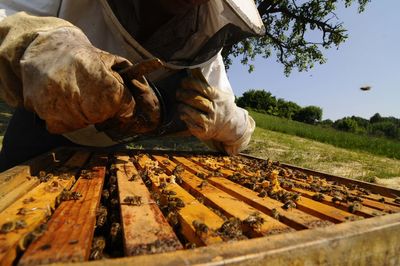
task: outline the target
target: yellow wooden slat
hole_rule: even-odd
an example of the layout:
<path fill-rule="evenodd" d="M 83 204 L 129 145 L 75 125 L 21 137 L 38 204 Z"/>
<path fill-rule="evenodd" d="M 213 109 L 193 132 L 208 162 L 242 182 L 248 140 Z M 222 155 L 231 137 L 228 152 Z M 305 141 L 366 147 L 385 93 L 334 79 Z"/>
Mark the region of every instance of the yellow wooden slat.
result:
<path fill-rule="evenodd" d="M 244 220 L 255 213 L 259 212 L 254 208 L 240 200 L 235 198 L 223 191 L 210 184 L 202 186 L 204 180 L 185 170 L 181 175 L 183 182 L 182 186 L 196 196 L 203 197 L 204 201 L 223 212 L 228 216 L 232 216 Z M 262 213 L 260 215 L 265 222 L 258 228 L 254 228 L 250 229 L 249 234 L 253 236 L 259 236 L 290 231 L 291 228 L 271 217 Z M 154 158 L 171 172 L 176 168 L 176 164 L 165 157 L 155 155 Z"/>
<path fill-rule="evenodd" d="M 116 156 L 116 164 L 119 193 L 119 198 L 121 205 L 121 216 L 123 228 L 123 234 L 125 255 L 128 256 L 143 254 L 149 254 L 169 251 L 178 250 L 183 248 L 177 237 L 152 198 L 147 188 L 138 174 L 137 170 L 130 160 L 129 156 L 123 155 Z M 126 204 L 125 199 L 128 197 L 141 197 L 141 202 L 138 206 Z M 134 176 L 134 180 L 130 179 Z"/>
<path fill-rule="evenodd" d="M 217 177 L 212 177 L 212 172 L 211 172 L 183 157 L 176 156 L 175 159 L 179 162 L 185 165 L 195 172 L 201 172 L 208 176 L 207 181 L 230 194 L 242 200 L 261 211 L 269 215 L 273 215 L 272 212 L 273 209 L 279 213 L 280 220 L 286 224 L 296 229 L 303 229 L 329 225 L 330 223 L 296 209 L 292 209 L 289 211 L 282 208 L 283 203 L 268 197 L 262 198 L 258 197 L 258 193 L 233 182 L 225 178 Z M 232 175 L 234 171 L 223 169 L 219 171 L 225 175 Z"/>
<path fill-rule="evenodd" d="M 99 205 L 106 169 L 107 157 L 103 156 L 95 156 L 91 161 L 88 168 L 90 172 L 85 176 L 90 176 L 90 179 L 80 177 L 71 190 L 74 192 L 79 192 L 82 196 L 74 200 L 65 201 L 61 203 L 52 216 L 48 223 L 47 230 L 38 240 L 31 244 L 19 262 L 19 265 L 34 265 L 47 264 L 57 262 L 69 262 L 67 261 L 81 262 L 87 260 L 90 253 L 96 220 L 96 211 Z"/>
<path fill-rule="evenodd" d="M 197 233 L 193 223 L 195 220 L 200 221 L 207 225 L 212 231 L 218 230 L 224 222 L 222 218 L 203 205 L 194 197 L 176 183 L 163 181 L 166 185 L 165 190 L 172 191 L 175 193 L 174 197 L 178 198 L 186 205 L 177 211 L 178 218 L 181 225 L 181 232 L 189 242 L 196 244 L 198 246 L 202 246 L 217 243 L 222 241 L 221 237 L 211 234 L 201 234 Z M 160 180 L 167 180 L 171 177 L 163 173 L 157 175 L 149 172 L 149 177 L 152 182 L 153 187 L 160 195 L 162 190 L 160 187 Z M 146 169 L 148 165 L 154 165 L 154 162 L 147 156 L 139 156 L 138 161 L 139 165 L 144 169 Z"/>
<path fill-rule="evenodd" d="M 63 189 L 70 189 L 75 180 L 74 176 L 75 172 L 67 172 L 70 176 L 69 180 L 58 179 L 58 176 L 54 176 L 47 182 L 42 183 L 28 193 L 6 209 L 0 214 L 0 220 L 2 224 L 9 222 L 14 222 L 18 220 L 22 220 L 26 223 L 25 227 L 20 229 L 11 231 L 5 234 L 0 235 L 0 265 L 11 265 L 17 254 L 17 248 L 18 244 L 23 247 L 24 240 L 29 237 L 29 233 L 41 224 L 45 223 L 56 203 L 56 198 L 59 196 Z M 90 154 L 87 152 L 77 152 L 65 165 L 73 168 L 81 166 L 85 163 Z M 28 212 L 24 215 L 18 215 L 22 208 Z M 31 198 L 35 201 L 30 202 Z"/>
<path fill-rule="evenodd" d="M 352 214 L 328 205 L 326 205 L 316 201 L 302 197 L 296 202 L 297 208 L 300 210 L 320 218 L 328 220 L 335 223 L 343 222 L 348 221 L 352 217 L 357 217 Z M 221 168 L 223 164 L 218 162 L 214 162 L 217 167 L 218 171 L 226 175 L 235 173 L 231 170 Z M 242 171 L 244 175 L 251 176 L 255 174 L 247 171 Z M 207 165 L 208 161 L 205 161 Z"/>

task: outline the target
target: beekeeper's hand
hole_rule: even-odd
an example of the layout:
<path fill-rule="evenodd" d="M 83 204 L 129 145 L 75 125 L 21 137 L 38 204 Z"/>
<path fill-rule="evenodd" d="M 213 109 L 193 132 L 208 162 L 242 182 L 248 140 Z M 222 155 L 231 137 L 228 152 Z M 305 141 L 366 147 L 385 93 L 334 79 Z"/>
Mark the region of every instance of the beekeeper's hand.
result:
<path fill-rule="evenodd" d="M 126 60 L 98 49 L 93 46 L 82 31 L 68 22 L 57 18 L 47 18 L 30 16 L 24 13 L 19 13 L 3 20 L 0 24 L 0 33 L 4 34 L 5 38 L 1 40 L 0 57 L 4 59 L 0 73 L 2 94 L 11 104 L 23 106 L 27 109 L 34 112 L 45 121 L 49 132 L 58 134 L 72 131 L 112 119 L 114 124 L 130 122 L 135 119 L 134 112 L 137 105 L 117 71 L 132 64 Z"/>
<path fill-rule="evenodd" d="M 229 154 L 237 154 L 247 146 L 255 127 L 254 120 L 250 117 L 246 111 L 236 106 L 233 95 L 213 87 L 209 86 L 205 79 L 197 77 L 190 77 L 182 81 L 182 87 L 177 90 L 177 99 L 183 103 L 179 105 L 180 118 L 187 124 L 189 130 L 193 135 L 209 144 L 211 143 L 214 147 Z"/>

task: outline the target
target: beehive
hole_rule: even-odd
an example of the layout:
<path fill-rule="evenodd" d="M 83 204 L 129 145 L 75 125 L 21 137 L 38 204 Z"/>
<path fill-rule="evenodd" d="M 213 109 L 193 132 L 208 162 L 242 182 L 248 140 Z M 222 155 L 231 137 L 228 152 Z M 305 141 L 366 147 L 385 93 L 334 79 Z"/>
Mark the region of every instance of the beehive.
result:
<path fill-rule="evenodd" d="M 215 154 L 150 152 L 126 150 L 109 152 L 78 149 L 59 149 L 0 174 L 0 265 L 34 265 L 54 263 L 85 262 L 104 265 L 136 264 L 155 265 L 207 264 L 212 265 L 228 264 L 321 263 L 343 264 L 376 262 L 395 265 L 399 263 L 400 239 L 395 235 L 400 233 L 400 192 L 366 183 L 334 176 L 279 163 L 245 156 L 229 157 Z"/>

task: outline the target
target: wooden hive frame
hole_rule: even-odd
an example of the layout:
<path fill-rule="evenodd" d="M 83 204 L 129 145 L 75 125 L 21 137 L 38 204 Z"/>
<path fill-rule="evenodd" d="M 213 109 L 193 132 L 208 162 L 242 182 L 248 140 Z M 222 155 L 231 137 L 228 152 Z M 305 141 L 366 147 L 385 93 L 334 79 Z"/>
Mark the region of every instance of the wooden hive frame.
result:
<path fill-rule="evenodd" d="M 259 196 L 258 189 L 246 187 L 231 176 L 238 172 L 249 180 L 260 175 L 255 168 L 242 166 L 240 160 L 265 163 L 263 159 L 242 155 L 237 163 L 233 163 L 231 158 L 213 154 L 202 157 L 201 153 L 173 153 L 119 150 L 111 157 L 103 152 L 63 148 L 44 155 L 0 174 L 0 208 L 0 226 L 6 222 L 24 220 L 27 225 L 0 235 L 0 265 L 10 265 L 16 262 L 20 265 L 32 265 L 52 263 L 66 265 L 75 262 L 91 265 L 192 265 L 199 264 L 214 265 L 237 264 L 245 265 L 304 264 L 381 264 L 396 265 L 400 263 L 400 203 L 394 199 L 400 196 L 400 191 L 284 164 L 277 164 L 276 168 L 281 170 L 280 175 L 284 175 L 285 171 L 300 171 L 309 179 L 301 179 L 294 175 L 290 178 L 291 185 L 283 188 L 286 192 L 300 194 L 295 207 L 285 210 L 281 199 Z M 309 183 L 322 179 L 341 190 L 346 183 L 346 194 L 359 198 L 363 206 L 352 213 L 348 210 L 352 202 L 332 202 L 333 196 L 326 192 L 323 199 L 315 200 L 314 196 L 317 192 L 310 190 Z M 116 223 L 124 229 L 118 233 L 107 235 L 107 243 L 121 243 L 125 257 L 102 260 L 87 261 L 97 248 L 92 243 L 102 243 L 97 233 L 107 230 L 112 231 Z M 229 241 L 217 231 L 230 216 L 240 218 L 243 232 L 249 239 L 237 241 Z M 108 218 L 113 210 L 120 209 L 120 213 L 114 222 L 109 220 L 104 228 L 99 225 L 99 206 L 108 204 Z M 249 226 L 242 221 L 254 216 L 255 212 L 264 221 L 258 226 Z M 110 193 L 112 187 L 118 187 L 118 192 L 113 192 L 117 206 L 103 200 L 106 192 Z M 51 174 L 46 180 L 38 180 L 37 176 L 43 177 L 42 169 Z M 64 194 L 77 196 L 64 202 L 59 200 Z M 207 224 L 207 230 L 199 231 L 198 224 Z M 188 242 L 196 244 L 198 248 L 186 249 Z M 182 207 L 176 207 L 177 197 Z M 174 234 L 171 226 L 177 224 Z M 34 236 L 35 241 L 27 247 Z M 170 213 L 172 200 L 174 208 Z M 358 220 L 348 222 L 349 218 Z"/>

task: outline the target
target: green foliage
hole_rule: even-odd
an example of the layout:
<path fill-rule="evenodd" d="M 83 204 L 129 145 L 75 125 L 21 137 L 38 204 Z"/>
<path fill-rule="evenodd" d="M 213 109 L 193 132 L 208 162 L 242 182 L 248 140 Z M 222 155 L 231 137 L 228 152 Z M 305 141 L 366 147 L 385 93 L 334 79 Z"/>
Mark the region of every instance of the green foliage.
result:
<path fill-rule="evenodd" d="M 310 124 L 315 124 L 320 121 L 321 121 L 322 117 L 322 110 L 320 107 L 314 106 L 308 106 L 301 109 L 294 115 L 293 120 Z"/>
<path fill-rule="evenodd" d="M 351 118 L 346 117 L 335 121 L 333 125 L 333 127 L 339 130 L 356 133 L 358 130 L 358 126 L 357 121 Z"/>
<path fill-rule="evenodd" d="M 293 102 L 282 99 L 276 99 L 271 93 L 264 90 L 249 90 L 244 93 L 241 97 L 236 98 L 236 102 L 239 107 L 255 110 L 259 112 L 291 119 L 297 115 L 302 109 L 300 106 Z M 315 121 L 311 118 L 312 122 Z M 321 111 L 321 117 L 322 115 L 322 109 Z"/>
<path fill-rule="evenodd" d="M 362 13 L 367 3 L 371 0 L 323 0 L 255 0 L 263 22 L 266 29 L 266 33 L 264 37 L 251 38 L 244 40 L 223 50 L 223 55 L 227 69 L 232 62 L 230 56 L 237 57 L 241 55 L 241 63 L 249 66 L 249 73 L 253 70 L 254 66 L 250 63 L 258 54 L 267 59 L 273 54 L 277 56 L 277 61 L 283 64 L 285 74 L 289 75 L 293 68 L 297 68 L 300 71 L 305 71 L 313 67 L 315 62 L 321 64 L 326 62 L 321 49 L 328 49 L 332 47 L 337 47 L 347 39 L 346 29 L 335 13 L 337 6 L 344 3 L 345 7 L 351 6 L 354 2 L 358 2 L 358 11 Z"/>
<path fill-rule="evenodd" d="M 392 158 L 400 159 L 400 141 L 397 141 L 384 138 L 380 138 L 339 131 L 332 128 L 328 128 L 312 125 L 277 117 L 250 111 L 251 116 L 255 119 L 257 126 L 266 129 L 314 140 L 321 142 L 330 144 L 335 146 L 352 150 L 365 151 L 372 154 L 384 156 Z"/>
<path fill-rule="evenodd" d="M 271 93 L 264 90 L 250 90 L 246 92 L 243 95 L 237 99 L 237 105 L 244 108 L 249 108 L 257 110 L 260 110 L 265 112 L 271 114 L 273 113 L 275 109 L 277 104 L 277 100 L 276 99 Z"/>

